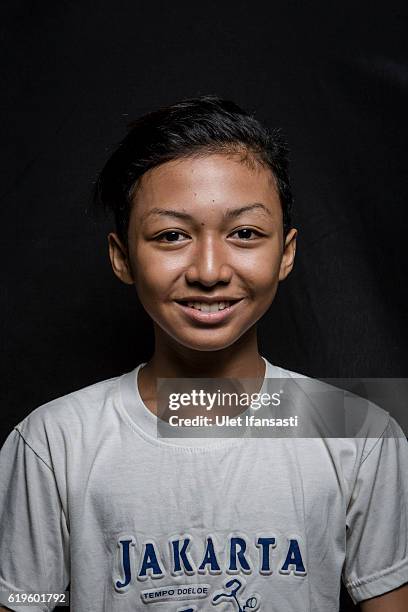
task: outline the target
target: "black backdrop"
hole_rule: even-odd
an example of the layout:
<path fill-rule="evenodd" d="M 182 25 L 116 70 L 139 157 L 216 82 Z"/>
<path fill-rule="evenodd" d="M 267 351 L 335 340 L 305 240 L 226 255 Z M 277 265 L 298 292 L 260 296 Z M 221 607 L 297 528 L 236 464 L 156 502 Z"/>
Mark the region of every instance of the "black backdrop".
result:
<path fill-rule="evenodd" d="M 123 372 L 149 357 L 152 348 L 149 323 L 132 290 L 120 284 L 111 273 L 107 256 L 106 234 L 111 225 L 107 219 L 94 220 L 86 211 L 93 180 L 112 147 L 124 136 L 127 121 L 153 108 L 201 93 L 213 93 L 235 100 L 272 126 L 282 127 L 292 147 L 292 171 L 299 242 L 296 270 L 280 288 L 276 301 L 260 327 L 261 350 L 271 361 L 312 376 L 407 377 L 407 347 L 407 187 L 404 150 L 407 139 L 407 11 L 404 2 L 259 2 L 140 2 L 136 1 L 94 2 L 87 0 L 51 2 L 3 1 L 1 9 L 2 75 L 2 154 L 1 205 L 3 382 L 0 421 L 0 444 L 13 425 L 41 403 L 95 381 Z"/>

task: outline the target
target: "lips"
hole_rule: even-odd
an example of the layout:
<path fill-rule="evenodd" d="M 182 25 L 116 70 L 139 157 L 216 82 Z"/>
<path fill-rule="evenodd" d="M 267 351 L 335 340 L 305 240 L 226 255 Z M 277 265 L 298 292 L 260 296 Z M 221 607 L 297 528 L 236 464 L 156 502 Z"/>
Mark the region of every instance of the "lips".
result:
<path fill-rule="evenodd" d="M 239 306 L 242 300 L 242 299 L 234 301 L 226 302 L 213 302 L 212 304 L 200 302 L 183 302 L 177 301 L 176 303 L 182 310 L 187 317 L 191 320 L 204 323 L 211 324 L 222 322 L 228 318 Z"/>
<path fill-rule="evenodd" d="M 183 304 L 195 309 L 199 310 L 203 312 L 217 312 L 226 308 L 227 308 L 238 300 L 222 300 L 208 303 L 206 302 L 194 301 L 182 302 Z"/>

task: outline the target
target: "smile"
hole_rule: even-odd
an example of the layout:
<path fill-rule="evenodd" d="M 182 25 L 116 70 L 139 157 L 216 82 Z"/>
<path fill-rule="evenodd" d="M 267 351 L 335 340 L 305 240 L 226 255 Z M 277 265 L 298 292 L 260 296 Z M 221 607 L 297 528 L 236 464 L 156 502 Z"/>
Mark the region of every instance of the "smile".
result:
<path fill-rule="evenodd" d="M 221 301 L 219 302 L 210 303 L 200 302 L 188 302 L 187 305 L 189 307 L 194 308 L 203 312 L 215 312 L 219 311 L 229 307 L 233 303 L 228 301 Z"/>
<path fill-rule="evenodd" d="M 235 310 L 242 299 L 238 300 L 232 301 L 223 301 L 210 303 L 198 302 L 186 302 L 176 301 L 177 305 L 182 308 L 183 312 L 192 320 L 200 322 L 215 324 L 225 320 Z"/>

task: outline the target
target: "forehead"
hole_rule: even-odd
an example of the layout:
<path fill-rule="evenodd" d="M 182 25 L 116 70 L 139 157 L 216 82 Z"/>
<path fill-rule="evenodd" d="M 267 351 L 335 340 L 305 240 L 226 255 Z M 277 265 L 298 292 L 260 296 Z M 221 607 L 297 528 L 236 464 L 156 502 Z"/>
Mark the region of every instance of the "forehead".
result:
<path fill-rule="evenodd" d="M 270 169 L 256 162 L 246 162 L 236 155 L 211 154 L 211 155 L 191 157 L 173 160 L 152 169 L 143 175 L 133 199 L 134 204 L 132 214 L 140 220 L 146 217 L 150 209 L 162 205 L 187 210 L 193 214 L 200 215 L 218 211 L 223 212 L 223 208 L 257 202 L 263 203 L 275 216 L 282 211 L 274 177 Z"/>

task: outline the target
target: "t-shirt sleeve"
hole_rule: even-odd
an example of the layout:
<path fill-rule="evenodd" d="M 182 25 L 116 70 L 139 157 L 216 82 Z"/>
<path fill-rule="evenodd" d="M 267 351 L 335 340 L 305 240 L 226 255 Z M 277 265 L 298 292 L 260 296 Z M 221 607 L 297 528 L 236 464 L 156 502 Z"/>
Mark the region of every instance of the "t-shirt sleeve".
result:
<path fill-rule="evenodd" d="M 33 611 L 46 611 L 54 609 L 55 603 L 38 603 L 31 605 L 21 605 L 10 603 L 8 597 L 10 592 L 39 593 L 61 593 L 66 590 L 69 582 L 69 533 L 53 470 L 49 463 L 24 439 L 19 431 L 15 428 L 8 437 L 0 452 L 0 604 L 16 611 L 26 612 Z"/>
<path fill-rule="evenodd" d="M 362 460 L 347 512 L 346 547 L 346 556 L 343 572 L 343 580 L 350 595 L 355 603 L 383 594 L 408 582 L 408 443 L 401 429 L 391 416 L 382 437 L 376 440 Z"/>

